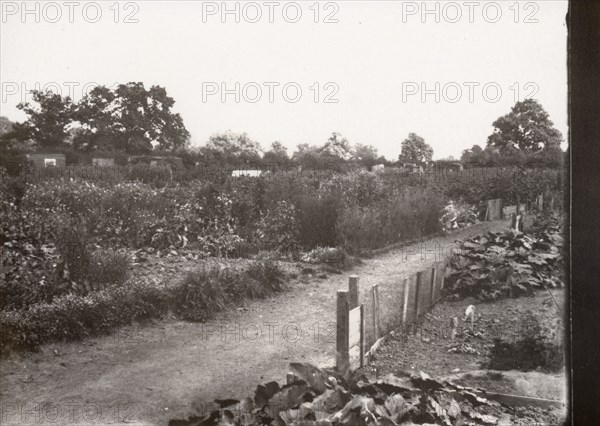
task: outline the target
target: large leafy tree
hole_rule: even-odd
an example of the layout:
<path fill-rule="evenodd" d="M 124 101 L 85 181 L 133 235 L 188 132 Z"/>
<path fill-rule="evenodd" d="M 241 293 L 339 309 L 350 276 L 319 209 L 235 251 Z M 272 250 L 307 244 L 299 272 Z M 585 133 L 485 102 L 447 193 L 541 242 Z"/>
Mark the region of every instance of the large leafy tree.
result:
<path fill-rule="evenodd" d="M 254 141 L 245 133 L 237 133 L 230 131 L 223 133 L 212 135 L 206 145 L 201 148 L 201 152 L 205 156 L 207 160 L 228 163 L 260 163 L 263 152 L 259 142 Z"/>
<path fill-rule="evenodd" d="M 289 162 L 290 160 L 287 149 L 281 142 L 276 141 L 271 144 L 271 148 L 264 154 L 263 160 L 267 163 L 285 164 Z"/>
<path fill-rule="evenodd" d="M 562 141 L 562 134 L 556 129 L 548 114 L 537 100 L 531 99 L 526 99 L 515 104 L 509 113 L 499 118 L 493 123 L 494 129 L 493 133 L 488 137 L 487 144 L 500 149 L 517 149 L 527 153 L 537 152 L 547 148 L 559 148 Z"/>
<path fill-rule="evenodd" d="M 320 157 L 319 148 L 313 145 L 307 143 L 297 144 L 297 148 L 292 157 L 292 161 L 296 163 L 300 164 L 304 167 L 310 167 L 315 165 L 320 162 Z"/>
<path fill-rule="evenodd" d="M 372 165 L 377 163 L 379 157 L 377 148 L 376 148 L 371 145 L 366 145 L 358 143 L 354 147 L 354 155 L 355 159 L 359 162 L 368 165 Z"/>
<path fill-rule="evenodd" d="M 2 167 L 12 176 L 19 174 L 23 170 L 23 166 L 27 163 L 26 154 L 34 151 L 34 142 L 31 140 L 25 141 L 17 139 L 14 129 L 15 123 L 3 116 L 0 119 L 0 167 Z"/>
<path fill-rule="evenodd" d="M 11 120 L 4 116 L 0 116 L 0 138 L 12 131 L 14 123 Z"/>
<path fill-rule="evenodd" d="M 433 148 L 425 142 L 423 138 L 415 133 L 410 132 L 408 136 L 402 143 L 401 153 L 398 160 L 408 162 L 423 163 L 432 159 L 433 153 Z"/>
<path fill-rule="evenodd" d="M 160 150 L 173 152 L 188 145 L 190 135 L 184 125 L 182 117 L 171 110 L 175 103 L 173 98 L 168 96 L 165 88 L 156 85 L 147 90 L 141 82 L 122 84 L 113 89 L 102 86 L 96 87 L 77 104 L 74 116 L 81 124 L 84 130 L 74 141 L 77 146 L 89 149 L 119 149 L 133 154 L 148 153 L 152 150 L 154 143 Z"/>
<path fill-rule="evenodd" d="M 319 150 L 320 155 L 322 156 L 324 160 L 345 160 L 343 161 L 351 160 L 354 156 L 354 152 L 348 140 L 339 133 L 333 132 L 324 145 Z"/>
<path fill-rule="evenodd" d="M 73 119 L 74 106 L 70 98 L 61 96 L 50 91 L 42 91 L 34 90 L 31 92 L 32 98 L 32 102 L 26 102 L 18 104 L 17 108 L 25 112 L 28 116 L 27 120 L 22 123 L 15 123 L 12 127 L 11 136 L 21 141 L 32 140 L 36 142 L 40 148 L 55 148 L 63 146 L 69 135 L 68 129 Z"/>

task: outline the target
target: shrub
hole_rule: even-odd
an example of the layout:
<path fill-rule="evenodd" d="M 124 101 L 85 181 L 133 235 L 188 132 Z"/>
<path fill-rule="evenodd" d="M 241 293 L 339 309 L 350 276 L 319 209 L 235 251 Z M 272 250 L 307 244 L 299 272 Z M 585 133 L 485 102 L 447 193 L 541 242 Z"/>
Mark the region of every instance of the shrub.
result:
<path fill-rule="evenodd" d="M 223 309 L 226 305 L 250 298 L 260 298 L 283 289 L 285 274 L 277 263 L 271 260 L 255 261 L 244 270 L 232 270 L 228 268 L 218 267 L 202 268 L 188 273 L 183 280 L 170 290 L 171 298 L 171 305 L 174 313 L 184 319 L 194 321 L 202 321 L 212 317 L 217 312 Z"/>
<path fill-rule="evenodd" d="M 248 277 L 257 281 L 262 287 L 266 289 L 268 293 L 273 292 L 277 292 L 283 290 L 284 284 L 285 274 L 278 263 L 271 259 L 266 259 L 264 260 L 255 262 L 250 265 L 247 270 L 246 273 Z"/>
<path fill-rule="evenodd" d="M 127 281 L 131 264 L 130 256 L 125 253 L 114 250 L 108 250 L 100 249 L 92 253 L 88 273 L 92 284 L 92 288 L 96 290 L 108 286 L 118 286 L 123 284 Z"/>
<path fill-rule="evenodd" d="M 257 234 L 263 246 L 269 250 L 276 250 L 281 254 L 294 254 L 298 249 L 298 229 L 296 219 L 296 211 L 294 205 L 285 201 L 280 201 L 275 208 L 267 213 L 257 225 Z"/>
<path fill-rule="evenodd" d="M 217 312 L 223 309 L 226 304 L 226 297 L 223 284 L 230 277 L 220 269 L 216 268 L 209 269 L 199 269 L 188 273 L 180 283 L 173 287 L 170 291 L 172 301 L 173 311 L 183 319 L 195 321 L 201 321 L 209 318 Z"/>
<path fill-rule="evenodd" d="M 436 188 L 449 198 L 476 205 L 485 200 L 501 198 L 505 204 L 516 204 L 518 195 L 520 202 L 527 202 L 534 201 L 536 196 L 547 189 L 563 192 L 563 170 L 558 169 L 511 167 L 492 167 L 482 168 L 469 168 L 464 171 L 450 175 L 439 175 L 429 178 L 428 185 Z"/>
<path fill-rule="evenodd" d="M 166 312 L 168 299 L 165 291 L 147 283 L 138 281 L 122 287 L 114 287 L 86 295 L 68 294 L 55 298 L 51 303 L 41 302 L 22 310 L 0 310 L 0 354 L 4 354 L 11 350 L 20 349 L 37 349 L 41 344 L 55 340 L 76 340 L 88 336 L 104 333 L 116 326 L 151 318 L 159 317 Z"/>
<path fill-rule="evenodd" d="M 336 223 L 338 219 L 338 205 L 333 196 L 326 197 L 321 198 L 317 196 L 308 196 L 300 199 L 297 206 L 299 235 L 299 243 L 304 247 L 309 249 L 319 246 L 335 246 L 337 242 L 336 239 Z"/>
<path fill-rule="evenodd" d="M 323 182 L 320 192 L 340 199 L 344 206 L 358 206 L 364 208 L 375 205 L 385 197 L 385 188 L 382 180 L 377 174 L 361 170 L 343 174 L 335 174 Z"/>
<path fill-rule="evenodd" d="M 337 226 L 337 235 L 339 244 L 352 254 L 357 254 L 367 250 L 377 249 L 393 243 L 419 238 L 440 231 L 439 213 L 443 205 L 443 196 L 429 189 L 407 188 L 392 195 L 367 209 L 356 206 L 344 209 Z"/>

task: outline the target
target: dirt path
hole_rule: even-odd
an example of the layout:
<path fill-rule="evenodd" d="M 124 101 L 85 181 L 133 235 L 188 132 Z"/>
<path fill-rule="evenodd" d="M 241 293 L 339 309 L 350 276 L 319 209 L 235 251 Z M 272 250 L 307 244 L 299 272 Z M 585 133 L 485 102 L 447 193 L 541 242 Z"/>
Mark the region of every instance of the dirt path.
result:
<path fill-rule="evenodd" d="M 472 227 L 453 235 L 431 239 L 416 245 L 395 250 L 368 260 L 349 272 L 303 282 L 296 279 L 287 291 L 269 299 L 248 302 L 245 307 L 222 313 L 212 321 L 202 324 L 164 319 L 151 326 L 127 326 L 108 336 L 87 339 L 82 342 L 49 344 L 39 353 L 13 356 L 0 362 L 0 424 L 155 424 L 164 425 L 170 419 L 203 409 L 204 401 L 227 397 L 243 397 L 252 394 L 257 384 L 273 380 L 282 381 L 288 369 L 288 363 L 295 361 L 310 362 L 318 366 L 330 366 L 334 363 L 335 345 L 335 304 L 336 290 L 347 287 L 348 277 L 353 274 L 359 275 L 363 301 L 372 284 L 392 284 L 401 282 L 401 278 L 430 266 L 434 260 L 431 247 L 439 247 L 486 231 L 505 229 L 506 222 L 486 222 Z M 420 254 L 428 253 L 424 260 Z"/>

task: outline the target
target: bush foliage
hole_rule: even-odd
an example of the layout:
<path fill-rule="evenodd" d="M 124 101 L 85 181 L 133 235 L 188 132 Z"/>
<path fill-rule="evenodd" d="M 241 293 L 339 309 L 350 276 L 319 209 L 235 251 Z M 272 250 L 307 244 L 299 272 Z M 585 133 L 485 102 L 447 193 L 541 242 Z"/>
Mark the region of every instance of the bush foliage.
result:
<path fill-rule="evenodd" d="M 442 177 L 430 173 L 411 175 L 392 170 L 377 174 L 361 170 L 336 173 L 329 170 L 304 173 L 284 172 L 261 176 L 194 180 L 179 179 L 178 171 L 164 179 L 164 170 L 145 170 L 142 166 L 128 169 L 122 174 L 60 176 L 47 175 L 35 182 L 8 178 L 4 171 L 0 182 L 1 270 L 0 279 L 0 321 L 10 335 L 6 337 L 16 345 L 29 346 L 57 337 L 75 338 L 102 331 L 114 325 L 157 316 L 169 309 L 186 319 L 201 320 L 222 307 L 226 300 L 259 297 L 281 289 L 282 281 L 276 266 L 264 264 L 241 275 L 208 270 L 190 275 L 166 294 L 164 289 L 132 282 L 129 277 L 130 251 L 142 249 L 167 252 L 184 247 L 204 257 L 233 257 L 275 250 L 281 258 L 302 259 L 302 253 L 317 253 L 310 258 L 322 258 L 329 249 L 339 250 L 345 259 L 391 244 L 420 238 L 441 231 L 441 216 L 449 199 L 468 205 L 476 205 L 490 198 L 502 198 L 507 202 L 533 200 L 540 192 L 563 189 L 559 170 L 472 170 Z M 54 323 L 44 331 L 44 320 Z"/>
<path fill-rule="evenodd" d="M 208 319 L 226 306 L 247 298 L 259 298 L 284 289 L 285 273 L 275 261 L 262 260 L 255 262 L 245 269 L 236 270 L 213 268 L 205 268 L 190 272 L 180 281 L 173 286 L 162 286 L 139 280 L 130 280 L 120 285 L 114 285 L 84 294 L 64 294 L 53 299 L 32 304 L 25 309 L 0 309 L 0 355 L 16 349 L 35 349 L 45 342 L 60 340 L 77 340 L 87 336 L 105 333 L 118 326 L 160 317 L 170 312 L 183 319 L 198 321 Z"/>

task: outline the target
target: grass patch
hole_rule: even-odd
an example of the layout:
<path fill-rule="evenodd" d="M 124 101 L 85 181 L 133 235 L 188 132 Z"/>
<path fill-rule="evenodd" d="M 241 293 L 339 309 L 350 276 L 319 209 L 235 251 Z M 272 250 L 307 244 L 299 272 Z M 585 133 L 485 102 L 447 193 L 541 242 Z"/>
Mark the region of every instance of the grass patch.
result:
<path fill-rule="evenodd" d="M 0 356 L 15 350 L 37 350 L 40 345 L 52 341 L 69 341 L 107 333 L 118 326 L 161 317 L 170 312 L 182 319 L 196 321 L 206 320 L 227 306 L 248 299 L 265 297 L 275 292 L 283 290 L 286 276 L 278 263 L 271 260 L 261 260 L 253 263 L 246 268 L 235 270 L 217 267 L 203 268 L 189 273 L 173 287 L 164 287 L 141 281 L 129 281 L 119 286 L 111 286 L 99 291 L 92 291 L 85 295 L 73 293 L 54 298 L 51 302 L 36 303 L 24 310 L 0 310 Z"/>

